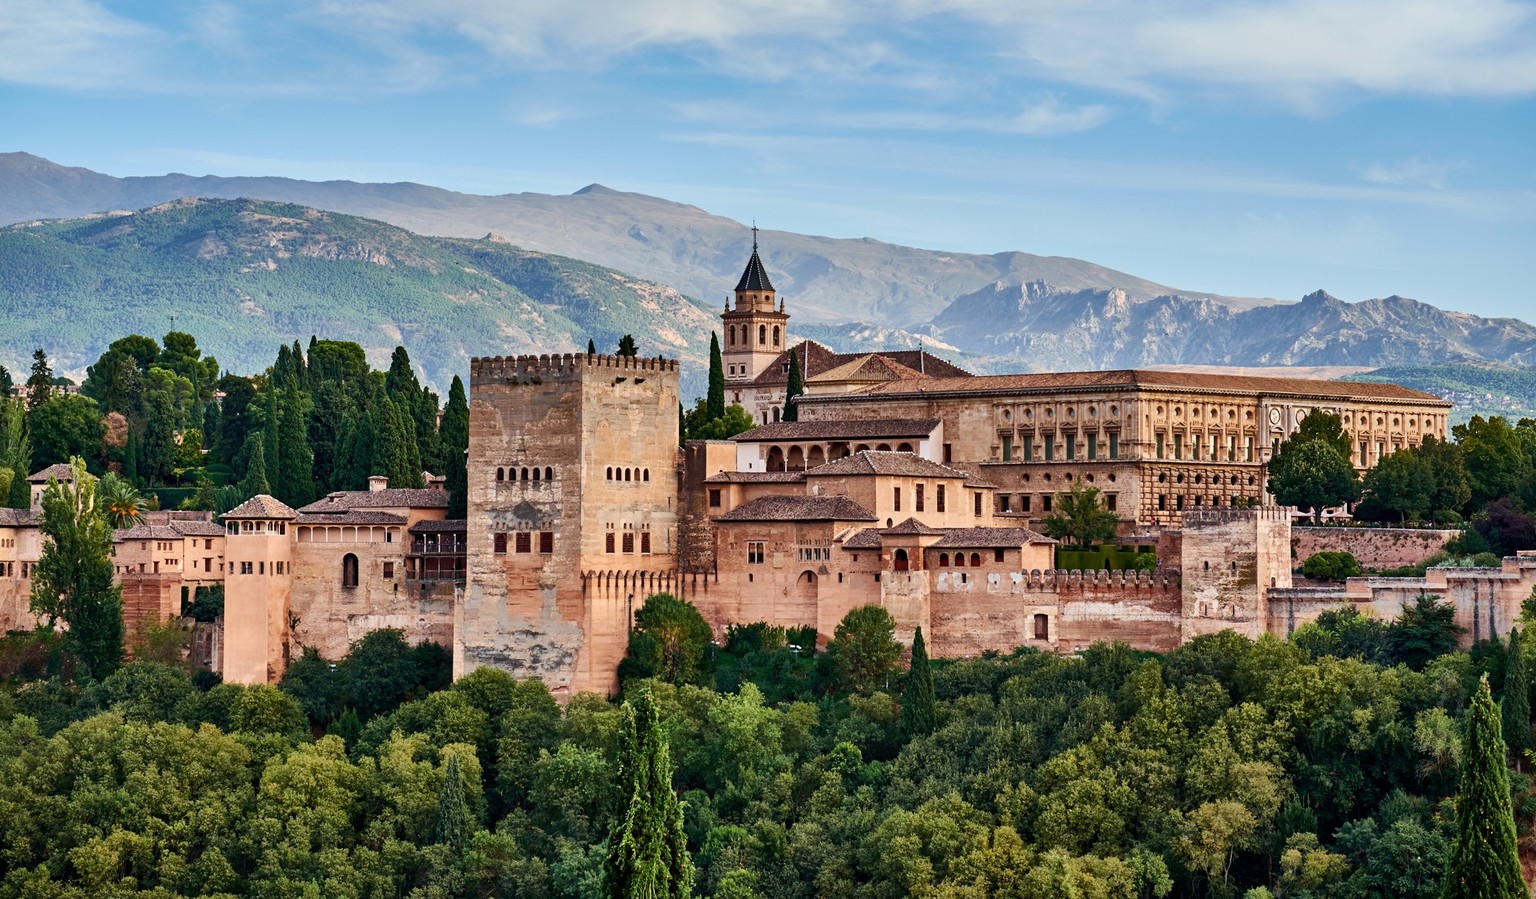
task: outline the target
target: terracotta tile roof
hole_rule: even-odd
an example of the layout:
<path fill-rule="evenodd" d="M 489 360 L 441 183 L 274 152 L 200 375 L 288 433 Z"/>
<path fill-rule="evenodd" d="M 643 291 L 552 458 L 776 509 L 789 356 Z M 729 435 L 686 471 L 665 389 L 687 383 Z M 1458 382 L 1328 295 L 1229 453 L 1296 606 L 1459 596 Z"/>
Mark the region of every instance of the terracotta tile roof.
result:
<path fill-rule="evenodd" d="M 467 521 L 463 519 L 447 519 L 443 520 L 421 520 L 409 528 L 410 533 L 428 533 L 467 532 Z"/>
<path fill-rule="evenodd" d="M 814 341 L 806 340 L 778 355 L 750 385 L 757 387 L 782 387 L 788 384 L 786 367 L 790 352 L 801 357 L 802 378 L 807 381 L 824 376 L 833 370 L 873 356 L 925 378 L 967 378 L 970 373 L 923 350 L 911 350 L 876 353 L 837 353 Z M 889 370 L 894 375 L 897 369 L 893 368 Z"/>
<path fill-rule="evenodd" d="M 197 520 L 173 520 L 166 526 L 186 537 L 203 537 L 224 536 L 226 532 L 225 528 L 209 519 Z"/>
<path fill-rule="evenodd" d="M 996 527 L 946 529 L 943 538 L 936 543 L 934 547 L 973 548 L 1017 547 L 1029 544 L 1056 544 L 1055 540 L 1026 528 Z"/>
<path fill-rule="evenodd" d="M 777 495 L 758 498 L 743 504 L 720 518 L 721 521 L 876 521 L 874 514 L 846 496 L 817 496 Z"/>
<path fill-rule="evenodd" d="M 1019 374 L 954 378 L 929 378 L 919 381 L 895 381 L 870 387 L 854 396 L 861 397 L 946 393 L 1016 393 L 1095 389 L 1158 389 L 1277 395 L 1303 398 L 1336 399 L 1354 398 L 1424 402 L 1450 407 L 1450 403 L 1434 395 L 1393 384 L 1219 374 L 1215 373 L 1133 369 L 1125 370 Z M 810 397 L 806 401 L 845 400 L 849 397 Z"/>
<path fill-rule="evenodd" d="M 964 479 L 971 477 L 966 473 L 931 461 L 909 452 L 861 451 L 836 461 L 804 471 L 805 477 L 820 476 L 875 475 Z"/>
<path fill-rule="evenodd" d="M 113 542 L 121 542 L 131 540 L 174 540 L 189 537 L 221 537 L 226 535 L 225 528 L 210 521 L 172 521 L 168 523 L 141 523 L 127 529 L 114 530 Z"/>
<path fill-rule="evenodd" d="M 51 478 L 62 480 L 71 480 L 73 476 L 70 466 L 64 463 L 55 463 L 31 475 L 26 479 L 30 483 L 45 483 Z"/>
<path fill-rule="evenodd" d="M 923 373 L 898 363 L 881 354 L 864 354 L 806 380 L 808 384 L 815 383 L 858 381 L 879 383 L 896 380 L 913 380 L 927 377 Z"/>
<path fill-rule="evenodd" d="M 407 519 L 400 515 L 376 510 L 347 510 L 333 513 L 302 513 L 294 520 L 294 524 L 307 525 L 395 525 L 404 524 Z"/>
<path fill-rule="evenodd" d="M 298 516 L 296 511 L 269 495 L 262 494 L 253 497 L 225 513 L 222 517 L 226 519 L 291 519 Z"/>
<path fill-rule="evenodd" d="M 0 526 L 16 527 L 37 526 L 40 521 L 40 516 L 26 509 L 0 508 Z"/>
<path fill-rule="evenodd" d="M 943 535 L 945 531 L 930 527 L 913 517 L 909 518 L 898 524 L 884 530 L 882 534 L 896 536 L 927 535 Z"/>
<path fill-rule="evenodd" d="M 841 544 L 842 549 L 878 549 L 882 548 L 881 529 L 877 528 L 864 528 L 844 539 Z"/>
<path fill-rule="evenodd" d="M 803 473 L 796 472 L 722 471 L 709 476 L 704 479 L 704 483 L 794 483 L 803 481 Z"/>
<path fill-rule="evenodd" d="M 326 514 L 358 509 L 401 508 L 447 508 L 449 496 L 445 490 L 428 488 L 387 488 L 374 491 L 337 491 L 298 510 L 302 513 Z"/>
<path fill-rule="evenodd" d="M 844 440 L 912 437 L 917 438 L 928 437 L 940 425 L 941 419 L 895 419 L 839 420 L 783 422 L 762 425 L 737 435 L 731 439 L 738 442 L 760 442 L 790 440 Z"/>

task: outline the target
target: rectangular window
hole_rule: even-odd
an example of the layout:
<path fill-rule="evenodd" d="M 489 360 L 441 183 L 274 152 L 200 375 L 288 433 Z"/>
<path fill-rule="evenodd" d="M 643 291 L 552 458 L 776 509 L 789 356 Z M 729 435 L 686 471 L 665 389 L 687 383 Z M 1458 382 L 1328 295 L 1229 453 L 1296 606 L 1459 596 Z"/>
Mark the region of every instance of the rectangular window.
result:
<path fill-rule="evenodd" d="M 1025 494 L 1020 496 L 1020 510 L 1023 512 L 1031 512 L 1031 495 Z"/>
<path fill-rule="evenodd" d="M 973 491 L 974 511 L 974 515 L 978 517 L 982 516 L 982 495 L 980 491 Z"/>
<path fill-rule="evenodd" d="M 720 508 L 722 499 L 721 491 L 718 487 L 709 489 L 708 501 L 711 508 Z"/>
<path fill-rule="evenodd" d="M 936 486 L 935 499 L 936 511 L 942 513 L 946 511 L 945 485 L 941 484 Z"/>
<path fill-rule="evenodd" d="M 205 557 L 203 561 L 204 565 L 204 570 L 207 572 L 212 572 L 212 559 L 209 557 Z"/>
<path fill-rule="evenodd" d="M 1042 495 L 1042 511 L 1048 513 L 1052 511 L 1052 501 L 1053 499 L 1051 495 Z"/>
<path fill-rule="evenodd" d="M 1010 503 L 1010 497 L 1007 495 L 999 495 L 1000 511 L 1005 512 L 1011 512 Z"/>
<path fill-rule="evenodd" d="M 1002 455 L 1000 460 L 1007 462 L 1012 460 L 1012 435 L 1006 435 L 1001 438 L 1002 445 L 1001 450 Z"/>
<path fill-rule="evenodd" d="M 1244 437 L 1245 459 L 1248 462 L 1254 462 L 1254 441 L 1252 437 Z M 1364 452 L 1363 444 L 1362 446 L 1362 457 Z"/>
<path fill-rule="evenodd" d="M 384 561 L 382 568 L 383 579 L 393 579 L 394 575 L 394 562 L 390 561 Z"/>
<path fill-rule="evenodd" d="M 901 487 L 893 487 L 893 505 L 894 511 L 900 512 L 902 508 L 901 501 Z"/>
<path fill-rule="evenodd" d="M 541 531 L 539 534 L 539 553 L 547 555 L 553 553 L 554 535 L 552 531 Z"/>
<path fill-rule="evenodd" d="M 1366 441 L 1362 440 L 1359 445 L 1359 456 L 1358 463 L 1360 466 L 1364 466 L 1368 464 L 1368 445 Z"/>
<path fill-rule="evenodd" d="M 943 462 L 949 465 L 952 461 L 952 447 L 950 443 L 943 443 Z"/>
<path fill-rule="evenodd" d="M 1109 446 L 1109 450 L 1108 455 L 1111 460 L 1118 459 L 1119 451 L 1119 447 L 1118 432 L 1111 432 L 1108 434 Z"/>
<path fill-rule="evenodd" d="M 1378 441 L 1376 445 L 1376 461 L 1379 463 L 1384 456 L 1385 444 L 1386 443 Z"/>
<path fill-rule="evenodd" d="M 1177 460 L 1183 458 L 1184 449 L 1183 448 L 1183 433 L 1174 434 L 1174 441 L 1173 458 Z"/>
<path fill-rule="evenodd" d="M 605 552 L 611 554 L 615 552 L 615 536 L 613 532 L 608 532 L 605 536 Z"/>
<path fill-rule="evenodd" d="M 1004 561 L 1004 550 L 1001 548 L 994 548 L 994 562 L 1000 563 Z"/>
<path fill-rule="evenodd" d="M 517 531 L 515 537 L 515 551 L 519 554 L 526 554 L 531 552 L 531 534 L 527 531 Z"/>
<path fill-rule="evenodd" d="M 1065 452 L 1065 458 L 1069 461 L 1076 461 L 1076 434 L 1070 433 L 1065 436 L 1066 445 Z"/>
<path fill-rule="evenodd" d="M 746 543 L 747 551 L 747 564 L 762 564 L 764 561 L 764 543 L 759 541 L 750 541 Z"/>
<path fill-rule="evenodd" d="M 254 573 L 254 566 L 253 562 L 247 561 L 242 561 L 240 564 L 240 573 L 243 575 L 249 575 Z M 142 563 L 141 565 L 141 572 L 142 570 Z"/>
<path fill-rule="evenodd" d="M 631 531 L 625 531 L 622 536 L 622 552 L 625 554 L 634 554 L 634 533 Z"/>
<path fill-rule="evenodd" d="M 497 554 L 505 554 L 507 551 L 507 536 L 505 532 L 497 532 L 494 536 L 494 552 Z"/>
<path fill-rule="evenodd" d="M 1236 461 L 1237 453 L 1237 439 L 1236 435 L 1229 435 L 1228 442 L 1227 461 L 1232 462 Z"/>
<path fill-rule="evenodd" d="M 1098 456 L 1098 445 L 1097 434 L 1090 432 L 1087 436 L 1087 456 L 1088 460 L 1096 460 Z"/>
<path fill-rule="evenodd" d="M 1044 461 L 1053 461 L 1055 457 L 1055 449 L 1054 434 L 1043 434 L 1044 448 Z"/>
<path fill-rule="evenodd" d="M 1105 494 L 1106 507 L 1108 511 L 1117 511 L 1117 494 Z"/>
<path fill-rule="evenodd" d="M 1165 433 L 1157 433 L 1155 440 L 1155 452 L 1156 458 L 1161 459 L 1165 458 Z"/>
<path fill-rule="evenodd" d="M 1167 499 L 1166 493 L 1157 497 L 1157 508 L 1161 511 L 1166 511 Z"/>
<path fill-rule="evenodd" d="M 265 564 L 263 560 L 262 562 L 258 562 L 258 574 L 265 574 Z M 158 562 L 157 564 L 157 571 L 158 569 Z"/>
<path fill-rule="evenodd" d="M 643 531 L 640 536 L 641 538 L 641 554 L 651 554 L 651 535 L 649 531 Z"/>
<path fill-rule="evenodd" d="M 925 484 L 918 483 L 914 487 L 914 511 L 923 513 L 925 504 Z"/>
<path fill-rule="evenodd" d="M 1025 461 L 1032 461 L 1034 457 L 1033 435 L 1024 435 L 1022 438 L 1022 451 L 1021 458 Z"/>
<path fill-rule="evenodd" d="M 1219 434 L 1212 433 L 1210 436 L 1210 451 L 1209 460 L 1213 462 L 1218 461 L 1220 452 L 1219 445 Z"/>

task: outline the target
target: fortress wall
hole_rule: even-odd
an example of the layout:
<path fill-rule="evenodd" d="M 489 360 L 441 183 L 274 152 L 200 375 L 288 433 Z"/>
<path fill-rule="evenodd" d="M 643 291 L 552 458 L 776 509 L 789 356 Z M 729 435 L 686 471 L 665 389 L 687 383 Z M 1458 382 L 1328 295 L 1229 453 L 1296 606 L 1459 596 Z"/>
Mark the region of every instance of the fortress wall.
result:
<path fill-rule="evenodd" d="M 1421 564 L 1444 547 L 1448 541 L 1460 533 L 1455 529 L 1445 529 L 1323 527 L 1294 527 L 1292 531 L 1293 560 L 1297 566 L 1310 556 L 1321 551 L 1349 551 L 1365 569 L 1382 569 Z"/>

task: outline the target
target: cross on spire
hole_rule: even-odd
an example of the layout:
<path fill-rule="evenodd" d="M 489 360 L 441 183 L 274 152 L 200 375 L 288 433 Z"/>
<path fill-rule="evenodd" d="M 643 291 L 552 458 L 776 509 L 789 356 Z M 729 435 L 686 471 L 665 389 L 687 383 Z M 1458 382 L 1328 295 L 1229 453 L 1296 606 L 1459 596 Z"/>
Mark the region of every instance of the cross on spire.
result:
<path fill-rule="evenodd" d="M 755 217 L 751 229 L 753 233 L 753 251 L 755 254 L 758 250 L 758 230 L 759 230 L 755 224 Z"/>

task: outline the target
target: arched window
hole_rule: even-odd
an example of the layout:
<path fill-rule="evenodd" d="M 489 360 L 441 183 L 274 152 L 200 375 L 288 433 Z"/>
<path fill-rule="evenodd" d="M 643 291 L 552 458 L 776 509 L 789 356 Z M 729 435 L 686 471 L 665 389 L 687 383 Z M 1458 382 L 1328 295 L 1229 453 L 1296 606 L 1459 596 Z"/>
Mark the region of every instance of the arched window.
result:
<path fill-rule="evenodd" d="M 954 558 L 954 563 L 956 567 L 964 567 L 966 563 L 964 553 L 957 553 Z"/>
<path fill-rule="evenodd" d="M 546 466 L 544 470 L 544 480 L 548 481 L 553 480 L 552 467 Z"/>
<path fill-rule="evenodd" d="M 605 476 L 606 480 L 613 480 L 613 470 L 611 466 L 606 469 L 606 474 Z"/>
<path fill-rule="evenodd" d="M 624 479 L 627 483 L 632 480 L 632 469 L 624 469 Z"/>
<path fill-rule="evenodd" d="M 359 563 L 356 554 L 349 553 L 343 556 L 342 565 L 342 587 L 347 588 L 357 588 L 359 581 Z"/>
<path fill-rule="evenodd" d="M 759 325 L 758 331 L 759 345 L 766 345 L 767 341 L 767 325 Z"/>
<path fill-rule="evenodd" d="M 537 467 L 532 468 L 532 479 L 536 482 L 541 480 L 541 470 Z"/>
<path fill-rule="evenodd" d="M 776 325 L 773 328 L 773 346 L 779 346 L 781 337 L 780 327 Z"/>
<path fill-rule="evenodd" d="M 780 421 L 780 411 L 779 407 L 775 406 L 772 409 L 772 419 L 775 423 Z"/>
<path fill-rule="evenodd" d="M 979 567 L 981 564 L 981 559 L 979 553 L 972 553 L 970 556 L 970 565 L 973 567 Z"/>
<path fill-rule="evenodd" d="M 521 480 L 525 481 L 529 480 L 529 469 L 525 467 L 521 469 L 520 478 Z"/>
<path fill-rule="evenodd" d="M 505 476 L 505 472 L 504 468 L 498 467 L 496 471 L 496 480 L 499 482 L 504 481 Z"/>
<path fill-rule="evenodd" d="M 949 557 L 948 553 L 941 553 L 939 559 L 939 567 L 949 567 Z"/>
<path fill-rule="evenodd" d="M 642 480 L 645 482 L 649 482 L 650 478 L 648 469 L 644 469 L 642 473 Z"/>
<path fill-rule="evenodd" d="M 735 346 L 736 341 L 736 328 L 733 324 L 729 329 L 729 345 Z"/>
<path fill-rule="evenodd" d="M 906 549 L 896 549 L 893 558 L 893 566 L 895 571 L 909 571 L 909 559 Z"/>

